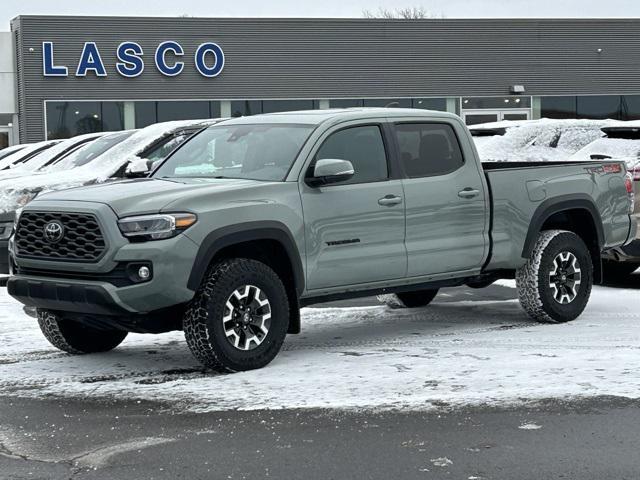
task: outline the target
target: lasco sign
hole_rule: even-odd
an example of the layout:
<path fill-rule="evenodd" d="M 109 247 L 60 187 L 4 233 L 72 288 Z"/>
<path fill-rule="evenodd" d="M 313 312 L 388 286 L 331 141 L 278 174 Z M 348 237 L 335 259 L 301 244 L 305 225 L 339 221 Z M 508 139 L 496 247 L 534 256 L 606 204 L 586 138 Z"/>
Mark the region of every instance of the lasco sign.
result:
<path fill-rule="evenodd" d="M 115 66 L 116 70 L 121 76 L 129 78 L 140 76 L 145 71 L 145 54 L 142 47 L 137 42 L 127 41 L 120 44 L 116 50 L 117 62 Z M 157 46 L 154 55 L 155 68 L 162 74 L 169 77 L 181 75 L 186 65 L 182 59 L 186 53 L 177 41 L 164 41 Z M 194 53 L 196 70 L 203 76 L 210 78 L 218 76 L 223 71 L 225 60 L 223 51 L 217 43 L 207 42 L 198 46 Z M 94 42 L 85 42 L 75 70 L 75 77 L 85 77 L 90 73 L 100 77 L 107 77 L 107 72 L 98 45 Z M 69 77 L 69 66 L 57 64 L 54 57 L 54 43 L 46 40 L 42 45 L 43 75 L 47 77 Z"/>

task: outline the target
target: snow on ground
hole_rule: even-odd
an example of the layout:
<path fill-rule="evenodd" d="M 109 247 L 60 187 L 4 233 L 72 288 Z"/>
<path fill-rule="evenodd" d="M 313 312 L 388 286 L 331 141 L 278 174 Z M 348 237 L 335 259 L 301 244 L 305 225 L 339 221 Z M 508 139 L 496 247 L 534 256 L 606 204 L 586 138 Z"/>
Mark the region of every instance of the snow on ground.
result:
<path fill-rule="evenodd" d="M 640 398 L 640 312 L 637 306 L 640 291 L 596 287 L 586 313 L 572 324 L 546 325 L 530 322 L 515 300 L 437 303 L 423 309 L 391 310 L 385 307 L 336 308 L 307 308 L 302 311 L 303 334 L 288 337 L 281 355 L 266 369 L 229 375 L 220 375 L 203 372 L 188 350 L 180 332 L 154 336 L 132 335 L 114 352 L 78 357 L 57 351 L 42 338 L 35 320 L 23 314 L 21 306 L 8 297 L 4 288 L 0 293 L 0 394 L 35 397 L 48 395 L 68 397 L 146 399 L 173 402 L 177 407 L 195 411 L 236 409 L 329 408 L 428 409 L 445 406 L 514 404 L 540 399 L 611 395 Z M 512 288 L 514 282 L 500 282 Z"/>

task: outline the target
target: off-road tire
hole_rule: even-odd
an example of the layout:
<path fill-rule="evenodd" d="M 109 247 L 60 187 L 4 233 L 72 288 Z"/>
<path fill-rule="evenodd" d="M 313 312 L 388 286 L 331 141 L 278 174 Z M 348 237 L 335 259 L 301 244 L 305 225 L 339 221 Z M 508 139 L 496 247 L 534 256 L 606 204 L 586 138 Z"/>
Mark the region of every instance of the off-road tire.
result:
<path fill-rule="evenodd" d="M 438 293 L 439 289 L 429 289 L 427 290 L 423 290 L 393 294 L 380 295 L 377 297 L 379 301 L 394 309 L 407 308 L 414 308 L 425 307 L 431 303 Z"/>
<path fill-rule="evenodd" d="M 193 355 L 206 367 L 224 373 L 230 373 L 261 368 L 270 363 L 280 351 L 288 330 L 290 313 L 287 292 L 281 280 L 273 270 L 261 262 L 249 259 L 236 258 L 221 261 L 210 268 L 194 298 L 189 304 L 183 320 L 183 327 L 186 340 Z M 222 320 L 226 303 L 232 293 L 243 285 L 255 285 L 261 289 L 269 300 L 271 308 L 271 324 L 268 332 L 261 344 L 252 350 L 244 351 L 235 348 L 226 337 Z"/>
<path fill-rule="evenodd" d="M 640 267 L 640 263 L 634 262 L 617 262 L 609 260 L 605 260 L 603 263 L 603 274 L 605 280 L 623 280 L 628 277 L 633 273 Z"/>
<path fill-rule="evenodd" d="M 548 230 L 540 233 L 529 259 L 525 265 L 516 271 L 516 282 L 519 300 L 523 308 L 531 318 L 537 321 L 547 323 L 562 323 L 574 320 L 583 312 L 588 302 L 593 284 L 593 265 L 589 250 L 582 239 L 572 232 L 561 230 Z M 553 290 L 549 285 L 554 259 L 562 252 L 572 253 L 578 261 L 581 272 L 581 281 L 575 297 L 570 303 L 564 304 L 558 303 L 554 298 Z"/>
<path fill-rule="evenodd" d="M 47 340 L 55 347 L 63 351 L 73 354 L 84 354 L 104 352 L 112 350 L 122 343 L 128 334 L 126 331 L 96 329 L 73 320 L 64 319 L 63 317 L 55 313 L 45 310 L 38 309 L 37 314 L 38 323 L 42 332 Z"/>

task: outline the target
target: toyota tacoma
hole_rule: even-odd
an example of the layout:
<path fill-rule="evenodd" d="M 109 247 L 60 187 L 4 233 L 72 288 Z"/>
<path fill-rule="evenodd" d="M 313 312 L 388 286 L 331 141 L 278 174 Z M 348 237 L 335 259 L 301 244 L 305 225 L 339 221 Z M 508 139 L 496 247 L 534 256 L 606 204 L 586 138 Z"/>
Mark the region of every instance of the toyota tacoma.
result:
<path fill-rule="evenodd" d="M 624 162 L 481 163 L 468 130 L 457 115 L 406 109 L 348 109 L 271 114 L 227 120 L 198 132 L 153 170 L 152 177 L 72 189 L 38 196 L 17 217 L 10 248 L 9 293 L 25 305 L 36 308 L 41 331 L 56 348 L 75 354 L 109 351 L 119 345 L 129 332 L 156 333 L 183 329 L 189 349 L 204 366 L 227 373 L 264 367 L 278 354 L 286 335 L 300 332 L 300 307 L 341 298 L 377 295 L 402 307 L 423 307 L 433 300 L 440 288 L 464 285 L 479 288 L 502 278 L 515 278 L 521 306 L 532 319 L 543 322 L 568 322 L 578 317 L 587 305 L 593 283 L 601 278 L 601 254 L 633 240 L 637 226 L 632 218 L 633 190 Z"/>

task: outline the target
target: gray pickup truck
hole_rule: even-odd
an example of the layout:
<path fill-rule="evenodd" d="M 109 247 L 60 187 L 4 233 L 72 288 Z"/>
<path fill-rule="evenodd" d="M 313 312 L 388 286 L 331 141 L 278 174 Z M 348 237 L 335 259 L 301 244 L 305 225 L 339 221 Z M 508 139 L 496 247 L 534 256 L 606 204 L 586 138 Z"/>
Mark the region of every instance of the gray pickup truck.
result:
<path fill-rule="evenodd" d="M 544 322 L 565 322 L 577 318 L 587 305 L 593 283 L 601 274 L 601 253 L 631 241 L 637 228 L 630 216 L 633 197 L 625 167 L 621 162 L 481 164 L 467 128 L 458 117 L 446 113 L 399 109 L 349 109 L 271 114 L 224 121 L 193 136 L 160 165 L 149 178 L 68 190 L 39 196 L 20 213 L 10 245 L 9 293 L 27 306 L 37 307 L 39 324 L 46 338 L 57 348 L 76 354 L 112 350 L 131 332 L 155 333 L 183 329 L 190 351 L 206 366 L 223 372 L 262 368 L 278 354 L 287 333 L 300 332 L 300 307 L 329 300 L 378 294 L 403 307 L 425 307 L 442 287 L 465 285 L 482 288 L 501 278 L 516 278 L 520 302 L 531 318 Z"/>

